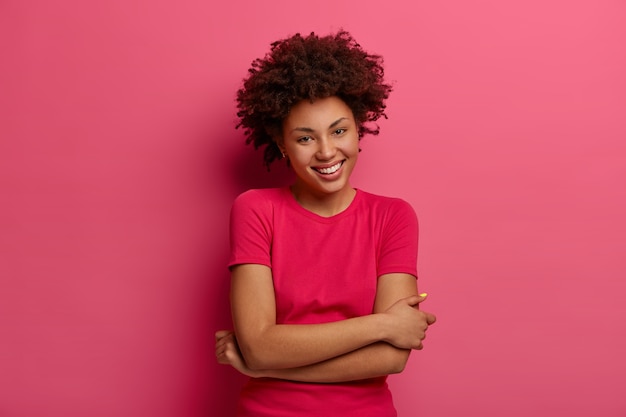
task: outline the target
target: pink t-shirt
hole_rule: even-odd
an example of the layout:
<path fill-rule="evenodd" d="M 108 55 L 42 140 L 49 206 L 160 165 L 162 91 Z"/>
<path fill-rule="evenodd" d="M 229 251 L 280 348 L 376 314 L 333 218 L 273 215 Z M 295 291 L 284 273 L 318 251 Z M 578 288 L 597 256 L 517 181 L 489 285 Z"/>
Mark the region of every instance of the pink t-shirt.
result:
<path fill-rule="evenodd" d="M 229 266 L 248 263 L 267 265 L 272 271 L 276 301 L 276 321 L 281 324 L 305 324 L 331 322 L 372 313 L 376 292 L 377 277 L 389 273 L 406 273 L 416 276 L 418 227 L 415 213 L 409 204 L 400 199 L 378 196 L 358 190 L 352 203 L 346 210 L 332 217 L 322 217 L 301 207 L 286 188 L 249 190 L 235 200 L 231 213 L 231 254 Z M 302 383 L 268 378 L 251 379 L 243 389 L 240 398 L 238 416 L 273 417 L 333 416 L 388 417 L 397 416 L 385 376 L 360 381 L 331 384 Z"/>

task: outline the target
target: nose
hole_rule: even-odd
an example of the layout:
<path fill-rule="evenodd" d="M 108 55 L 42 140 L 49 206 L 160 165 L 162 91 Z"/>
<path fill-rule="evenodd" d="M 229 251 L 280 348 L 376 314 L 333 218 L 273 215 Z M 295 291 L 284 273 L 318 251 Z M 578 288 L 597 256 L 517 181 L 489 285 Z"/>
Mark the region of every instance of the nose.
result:
<path fill-rule="evenodd" d="M 337 150 L 333 138 L 324 137 L 318 141 L 318 148 L 316 156 L 319 160 L 331 160 L 335 155 Z"/>

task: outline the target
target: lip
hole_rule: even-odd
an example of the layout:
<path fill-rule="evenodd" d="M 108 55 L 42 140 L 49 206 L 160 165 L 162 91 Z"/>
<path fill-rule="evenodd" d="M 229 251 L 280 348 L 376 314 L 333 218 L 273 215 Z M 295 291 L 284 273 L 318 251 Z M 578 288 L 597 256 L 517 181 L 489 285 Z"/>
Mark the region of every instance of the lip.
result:
<path fill-rule="evenodd" d="M 338 160 L 331 163 L 326 164 L 322 165 L 318 165 L 311 167 L 316 170 L 321 169 L 329 168 L 339 163 L 343 163 L 342 164 L 345 162 L 345 158 L 344 160 Z"/>
<path fill-rule="evenodd" d="M 312 166 L 311 169 L 320 177 L 327 180 L 332 180 L 338 178 L 342 174 L 344 163 L 345 165 L 346 159 L 342 160 L 336 161 L 335 162 L 328 164 Z M 325 174 L 320 172 L 319 169 L 329 168 L 336 165 L 341 164 L 338 169 L 334 172 L 330 174 Z"/>

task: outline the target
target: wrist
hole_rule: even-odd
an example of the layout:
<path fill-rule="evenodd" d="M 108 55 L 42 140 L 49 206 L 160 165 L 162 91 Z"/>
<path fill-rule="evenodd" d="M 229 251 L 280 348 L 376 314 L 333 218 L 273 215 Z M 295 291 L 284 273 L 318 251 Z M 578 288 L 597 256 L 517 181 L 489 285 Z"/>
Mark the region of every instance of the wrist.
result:
<path fill-rule="evenodd" d="M 377 342 L 379 341 L 388 342 L 390 338 L 389 329 L 390 328 L 389 324 L 388 315 L 384 313 L 376 313 L 372 315 L 375 321 L 374 323 L 376 331 L 375 332 Z"/>

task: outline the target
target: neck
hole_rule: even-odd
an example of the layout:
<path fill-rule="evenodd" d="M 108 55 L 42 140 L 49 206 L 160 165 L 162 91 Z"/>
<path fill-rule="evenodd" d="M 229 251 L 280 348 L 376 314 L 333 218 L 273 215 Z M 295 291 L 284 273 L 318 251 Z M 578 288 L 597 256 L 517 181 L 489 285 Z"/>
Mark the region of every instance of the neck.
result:
<path fill-rule="evenodd" d="M 291 191 L 296 201 L 304 208 L 322 217 L 330 217 L 340 213 L 347 209 L 352 202 L 356 194 L 356 190 L 349 185 L 337 192 L 328 194 L 316 194 L 305 191 L 297 183 L 291 186 Z"/>

